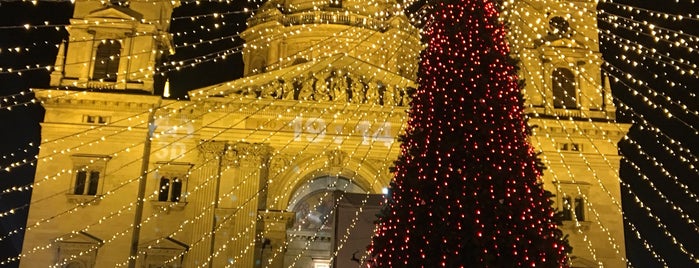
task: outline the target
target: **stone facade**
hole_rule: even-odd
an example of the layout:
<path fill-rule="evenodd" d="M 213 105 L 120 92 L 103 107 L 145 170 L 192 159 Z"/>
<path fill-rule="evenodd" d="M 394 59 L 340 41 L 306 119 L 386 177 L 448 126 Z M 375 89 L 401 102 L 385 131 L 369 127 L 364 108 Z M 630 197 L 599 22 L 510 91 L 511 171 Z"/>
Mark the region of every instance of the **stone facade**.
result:
<path fill-rule="evenodd" d="M 131 250 L 138 252 L 133 262 L 139 267 L 330 267 L 334 249 L 342 240 L 327 219 L 338 205 L 338 193 L 381 194 L 392 178 L 389 168 L 400 152 L 397 137 L 405 128 L 410 91 L 416 87 L 417 62 L 420 49 L 419 33 L 391 0 L 370 5 L 350 0 L 319 3 L 271 0 L 249 19 L 248 29 L 241 34 L 247 43 L 244 50 L 245 78 L 191 91 L 187 102 L 153 97 L 152 70 L 159 58 L 173 47 L 167 33 L 170 15 L 177 2 L 132 3 L 128 8 L 78 0 L 68 42 L 62 45 L 50 85 L 70 89 L 43 89 L 35 93 L 46 109 L 40 154 L 20 267 L 114 267 L 128 264 Z M 504 17 L 511 21 L 513 51 L 520 56 L 530 122 L 534 127 L 532 140 L 548 168 L 543 178 L 544 186 L 556 194 L 556 206 L 570 215 L 562 227 L 574 245 L 573 264 L 577 267 L 624 267 L 624 237 L 620 208 L 617 143 L 629 126 L 616 123 L 609 90 L 599 72 L 601 62 L 596 35 L 593 1 L 515 1 Z M 558 16 L 568 22 L 569 33 L 557 18 L 551 27 L 534 26 Z M 138 241 L 134 241 L 132 223 L 140 210 Z M 143 205 L 139 210 L 139 186 L 143 186 Z M 567 70 L 576 80 L 567 83 Z M 133 52 L 148 51 L 137 58 Z"/>

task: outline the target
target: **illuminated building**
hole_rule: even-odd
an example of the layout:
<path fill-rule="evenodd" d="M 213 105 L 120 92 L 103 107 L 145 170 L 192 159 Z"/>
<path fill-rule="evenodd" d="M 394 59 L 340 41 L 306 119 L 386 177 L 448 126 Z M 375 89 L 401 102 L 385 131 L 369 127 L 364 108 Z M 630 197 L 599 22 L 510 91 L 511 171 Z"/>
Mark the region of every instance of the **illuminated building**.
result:
<path fill-rule="evenodd" d="M 245 41 L 243 78 L 188 92 L 189 101 L 165 99 L 152 94 L 156 63 L 174 48 L 168 31 L 171 12 L 179 3 L 166 1 L 134 2 L 124 6 L 77 0 L 69 29 L 70 39 L 62 45 L 51 78 L 52 89 L 37 90 L 36 95 L 46 109 L 41 148 L 20 266 L 111 267 L 127 264 L 133 251 L 137 267 L 289 267 L 327 267 L 333 263 L 333 251 L 347 241 L 345 235 L 356 232 L 335 229 L 335 212 L 344 204 L 374 203 L 392 178 L 389 168 L 399 152 L 398 137 L 405 125 L 409 92 L 416 87 L 416 68 L 421 45 L 418 31 L 401 12 L 396 2 L 339 1 L 316 3 L 301 1 L 269 1 L 258 10 L 241 36 Z M 619 159 L 616 144 L 629 126 L 615 123 L 611 92 L 598 71 L 602 60 L 598 49 L 594 1 L 519 1 L 509 7 L 506 18 L 511 21 L 512 48 L 521 62 L 521 77 L 527 81 L 524 91 L 533 132 L 533 142 L 547 168 L 543 179 L 546 187 L 556 194 L 556 205 L 568 218 L 561 227 L 571 237 L 574 267 L 623 267 L 625 255 L 618 178 Z M 133 222 L 141 222 L 135 236 Z"/>

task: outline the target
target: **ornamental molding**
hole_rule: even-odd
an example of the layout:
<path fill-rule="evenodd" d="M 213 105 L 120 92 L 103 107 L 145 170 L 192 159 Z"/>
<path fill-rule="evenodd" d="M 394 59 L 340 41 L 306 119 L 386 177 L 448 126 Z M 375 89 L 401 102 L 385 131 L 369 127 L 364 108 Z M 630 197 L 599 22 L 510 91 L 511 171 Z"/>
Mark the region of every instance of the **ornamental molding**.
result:
<path fill-rule="evenodd" d="M 408 106 L 371 106 L 363 104 L 357 104 L 347 103 L 345 107 L 335 108 L 328 109 L 334 105 L 329 102 L 314 101 L 308 102 L 301 102 L 294 100 L 274 100 L 260 99 L 252 103 L 242 100 L 236 100 L 232 101 L 228 98 L 212 98 L 207 101 L 204 108 L 219 113 L 234 114 L 238 116 L 269 117 L 277 117 L 283 115 L 303 114 L 305 118 L 314 117 L 331 117 L 327 113 L 337 114 L 338 117 L 350 117 L 354 114 L 360 113 L 365 114 L 367 118 L 386 118 L 386 121 L 400 121 L 405 120 Z"/>
<path fill-rule="evenodd" d="M 341 167 L 345 166 L 345 165 L 347 161 L 347 153 L 344 152 L 340 150 L 333 150 L 329 151 L 326 151 L 325 153 L 328 159 L 327 164 L 328 167 L 333 168 Z"/>
<path fill-rule="evenodd" d="M 160 96 L 132 95 L 127 95 L 119 93 L 93 92 L 84 91 L 64 90 L 39 89 L 34 91 L 36 98 L 41 101 L 41 104 L 46 107 L 77 106 L 99 110 L 124 111 L 134 112 L 135 111 L 146 111 L 155 107 L 160 99 Z"/>
<path fill-rule="evenodd" d="M 293 163 L 293 160 L 292 155 L 288 154 L 275 154 L 270 160 L 270 172 L 271 176 L 278 175 L 287 168 Z"/>
<path fill-rule="evenodd" d="M 267 165 L 271 156 L 272 149 L 269 145 L 257 143 L 240 142 L 234 143 L 230 143 L 227 141 L 204 141 L 197 146 L 203 158 L 207 160 L 217 159 L 221 158 L 222 163 L 239 167 L 242 164 L 249 164 L 255 166 L 259 166 L 260 164 Z"/>

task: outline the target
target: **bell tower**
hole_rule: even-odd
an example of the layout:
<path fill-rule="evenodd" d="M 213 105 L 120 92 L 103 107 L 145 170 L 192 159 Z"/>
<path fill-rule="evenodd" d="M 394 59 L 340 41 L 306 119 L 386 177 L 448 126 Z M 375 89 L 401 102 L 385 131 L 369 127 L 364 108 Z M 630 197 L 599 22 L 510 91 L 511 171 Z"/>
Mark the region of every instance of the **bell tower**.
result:
<path fill-rule="evenodd" d="M 59 87 L 105 90 L 132 90 L 153 93 L 153 80 L 156 64 L 162 55 L 175 53 L 168 29 L 173 9 L 179 5 L 179 1 L 100 1 L 76 0 L 73 17 L 68 27 L 69 39 L 60 45 L 54 71 L 51 74 L 50 86 Z"/>
<path fill-rule="evenodd" d="M 530 112 L 543 116 L 556 117 L 592 118 L 602 120 L 615 120 L 615 110 L 608 82 L 602 76 L 600 70 L 603 61 L 597 34 L 596 1 L 517 1 L 507 14 L 512 22 L 510 29 L 510 42 L 514 54 L 518 55 L 521 64 L 520 77 L 527 82 L 523 92 L 527 101 L 526 105 Z"/>
<path fill-rule="evenodd" d="M 617 142 L 624 137 L 630 125 L 616 122 L 613 98 L 607 79 L 603 77 L 601 70 L 603 59 L 599 47 L 595 0 L 525 0 L 508 2 L 502 14 L 509 23 L 509 41 L 512 53 L 520 62 L 519 76 L 526 81 L 523 90 L 525 106 L 532 132 L 531 140 L 546 168 L 543 178 L 544 186 L 554 194 L 555 205 L 563 217 L 562 229 L 568 236 L 573 250 L 571 258 L 571 267 L 625 267 L 624 227 L 621 206 L 618 151 Z"/>
<path fill-rule="evenodd" d="M 37 159 L 51 159 L 51 161 L 38 161 L 23 246 L 19 267 L 115 267 L 134 259 L 130 250 L 137 246 L 151 247 L 148 241 L 153 235 L 144 230 L 138 239 L 133 229 L 125 228 L 143 214 L 135 210 L 120 211 L 120 207 L 135 207 L 140 185 L 127 183 L 130 179 L 139 177 L 147 168 L 125 164 L 126 159 L 141 159 L 150 152 L 150 143 L 143 142 L 155 131 L 155 112 L 163 101 L 160 96 L 153 95 L 156 64 L 162 55 L 173 52 L 173 44 L 168 30 L 173 9 L 179 5 L 179 1 L 161 0 L 137 1 L 109 1 L 75 0 L 73 16 L 67 28 L 70 37 L 60 45 L 54 69 L 50 76 L 50 88 L 32 90 L 46 111 L 40 132 L 43 142 Z M 181 251 L 186 247 L 172 238 L 161 238 L 173 253 Z M 146 264 L 158 261 L 158 256 L 136 260 Z M 116 210 L 120 216 L 119 220 L 103 220 Z M 105 130 L 119 132 L 118 137 L 97 134 Z M 120 191 L 113 191 L 117 185 L 123 185 Z M 54 220 L 51 213 L 62 216 Z M 177 189 L 175 201 L 180 198 Z M 91 229 L 97 223 L 101 226 Z"/>

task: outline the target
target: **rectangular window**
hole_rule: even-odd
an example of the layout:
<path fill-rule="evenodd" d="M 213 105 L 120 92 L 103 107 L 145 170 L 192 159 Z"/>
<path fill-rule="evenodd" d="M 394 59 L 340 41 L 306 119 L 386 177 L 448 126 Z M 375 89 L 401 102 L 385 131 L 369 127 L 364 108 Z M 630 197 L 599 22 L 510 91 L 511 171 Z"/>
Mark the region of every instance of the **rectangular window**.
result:
<path fill-rule="evenodd" d="M 173 181 L 172 179 L 172 187 L 170 197 L 170 201 L 175 202 L 179 202 L 180 200 L 182 188 L 182 182 L 176 178 L 175 177 Z"/>
<path fill-rule="evenodd" d="M 89 195 L 96 195 L 97 193 L 99 182 L 100 176 L 100 172 L 98 171 L 91 171 L 90 174 L 89 183 L 87 191 L 88 196 Z"/>
<path fill-rule="evenodd" d="M 106 163 L 111 157 L 104 155 L 77 154 L 72 156 L 75 174 L 71 181 L 72 190 L 69 192 L 73 199 L 78 198 L 77 196 L 93 196 L 100 195 L 105 172 Z"/>
<path fill-rule="evenodd" d="M 562 199 L 562 220 L 568 221 L 572 220 L 572 215 L 571 198 L 567 196 L 564 196 Z"/>
<path fill-rule="evenodd" d="M 76 177 L 73 194 L 78 195 L 82 195 L 84 192 L 85 185 L 87 176 L 87 172 L 85 171 L 78 171 Z"/>
<path fill-rule="evenodd" d="M 575 198 L 574 200 L 567 196 L 562 198 L 562 220 L 568 221 L 572 221 L 574 216 L 577 221 L 584 221 L 585 219 L 584 202 L 584 198 L 580 196 Z"/>
<path fill-rule="evenodd" d="M 172 178 L 168 178 L 163 176 L 160 180 L 159 184 L 158 201 L 165 202 L 169 201 L 170 202 L 179 202 L 181 198 L 182 188 L 182 181 L 176 177 Z"/>
<path fill-rule="evenodd" d="M 582 147 L 580 144 L 576 143 L 559 143 L 558 146 L 561 151 L 582 151 Z"/>
<path fill-rule="evenodd" d="M 110 117 L 108 116 L 88 115 L 84 115 L 83 118 L 84 122 L 90 124 L 105 124 L 109 123 Z"/>
<path fill-rule="evenodd" d="M 76 177 L 75 181 L 73 194 L 78 195 L 97 195 L 100 177 L 100 171 L 89 171 L 81 170 L 76 173 Z M 88 178 L 88 172 L 89 174 L 89 181 Z"/>
<path fill-rule="evenodd" d="M 155 162 L 159 167 L 153 182 L 153 187 L 156 187 L 157 196 L 153 197 L 152 205 L 166 210 L 173 209 L 182 209 L 186 205 L 187 189 L 187 181 L 189 172 L 193 165 L 194 164 L 179 162 Z"/>
<path fill-rule="evenodd" d="M 338 8 L 342 8 L 342 0 L 330 0 L 330 2 L 329 7 Z"/>
<path fill-rule="evenodd" d="M 579 221 L 584 221 L 585 219 L 584 204 L 584 200 L 582 197 L 578 197 L 576 198 L 575 199 L 575 204 L 574 208 L 576 219 Z"/>

